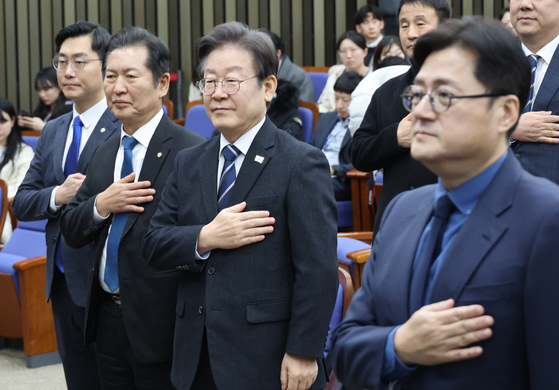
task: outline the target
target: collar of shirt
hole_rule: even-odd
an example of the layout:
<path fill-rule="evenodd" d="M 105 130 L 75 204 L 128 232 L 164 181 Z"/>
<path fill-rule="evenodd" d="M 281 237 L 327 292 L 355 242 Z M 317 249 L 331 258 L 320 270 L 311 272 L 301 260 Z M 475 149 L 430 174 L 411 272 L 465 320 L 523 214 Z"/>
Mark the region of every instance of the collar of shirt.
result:
<path fill-rule="evenodd" d="M 559 35 L 543 47 L 536 53 L 532 53 L 522 42 L 521 46 L 523 51 L 526 56 L 528 56 L 532 54 L 536 54 L 540 56 L 544 60 L 547 65 L 549 65 L 556 50 L 559 45 Z"/>
<path fill-rule="evenodd" d="M 380 42 L 380 41 L 385 37 L 381 34 L 379 38 L 373 42 L 367 45 L 368 48 L 376 48 Z"/>
<path fill-rule="evenodd" d="M 233 143 L 242 153 L 245 157 L 252 143 L 258 132 L 264 123 L 266 116 L 264 116 L 262 120 Z M 220 138 L 220 155 L 221 157 L 221 152 L 225 146 L 229 145 L 230 143 L 221 133 Z"/>
<path fill-rule="evenodd" d="M 140 144 L 147 149 L 152 137 L 164 114 L 163 109 L 160 109 L 158 113 L 149 121 L 138 129 L 133 135 L 133 136 L 138 142 Z M 123 124 L 121 127 L 121 132 L 120 136 L 121 140 L 121 149 L 122 147 L 122 141 L 123 137 L 129 135 L 124 131 Z"/>
<path fill-rule="evenodd" d="M 491 182 L 504 161 L 508 152 L 506 152 L 495 162 L 477 175 L 450 191 L 447 190 L 439 179 L 435 194 L 434 202 L 436 203 L 443 195 L 447 194 L 458 210 L 465 215 L 469 215 L 476 205 L 483 193 Z"/>
<path fill-rule="evenodd" d="M 92 125 L 96 125 L 97 123 L 108 107 L 107 105 L 106 98 L 103 98 L 102 100 L 81 114 L 76 111 L 75 104 L 73 110 L 73 118 L 71 126 L 73 126 L 73 120 L 78 116 L 79 116 L 85 128 L 89 129 Z"/>

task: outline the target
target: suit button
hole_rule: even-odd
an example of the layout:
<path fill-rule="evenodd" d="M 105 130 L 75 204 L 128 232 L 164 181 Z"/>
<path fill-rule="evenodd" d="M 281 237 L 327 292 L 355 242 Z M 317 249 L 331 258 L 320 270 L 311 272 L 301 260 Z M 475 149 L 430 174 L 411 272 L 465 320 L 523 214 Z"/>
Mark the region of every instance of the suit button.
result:
<path fill-rule="evenodd" d="M 53 243 L 56 243 L 56 237 L 53 238 Z"/>
<path fill-rule="evenodd" d="M 214 267 L 210 267 L 208 270 L 208 274 L 213 275 L 215 273 L 215 269 Z"/>
<path fill-rule="evenodd" d="M 416 188 L 414 186 L 410 186 L 410 190 L 412 190 Z"/>
<path fill-rule="evenodd" d="M 515 157 L 518 159 L 522 158 L 521 157 L 521 155 L 519 154 L 515 154 Z"/>
<path fill-rule="evenodd" d="M 203 308 L 201 305 L 199 308 L 199 314 L 203 314 Z"/>

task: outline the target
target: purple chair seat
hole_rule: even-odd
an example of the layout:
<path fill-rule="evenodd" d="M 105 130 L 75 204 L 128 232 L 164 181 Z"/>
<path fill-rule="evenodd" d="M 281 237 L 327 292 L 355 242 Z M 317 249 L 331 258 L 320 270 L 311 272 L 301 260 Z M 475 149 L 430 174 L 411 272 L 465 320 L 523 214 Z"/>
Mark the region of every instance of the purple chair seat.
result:
<path fill-rule="evenodd" d="M 354 269 L 354 262 L 347 258 L 347 254 L 353 251 L 370 248 L 371 246 L 359 240 L 354 239 L 346 237 L 337 237 L 337 258 L 341 261 L 348 265 L 350 269 L 353 276 L 355 276 Z"/>

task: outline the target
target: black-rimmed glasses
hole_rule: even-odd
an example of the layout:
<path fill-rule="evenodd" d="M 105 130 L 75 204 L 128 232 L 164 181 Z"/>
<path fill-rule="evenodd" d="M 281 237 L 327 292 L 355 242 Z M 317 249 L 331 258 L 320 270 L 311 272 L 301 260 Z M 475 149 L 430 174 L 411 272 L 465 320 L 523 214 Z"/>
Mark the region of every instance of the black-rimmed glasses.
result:
<path fill-rule="evenodd" d="M 245 81 L 258 77 L 259 76 L 254 76 L 243 80 L 239 80 L 234 78 L 229 77 L 224 79 L 220 82 L 215 80 L 205 78 L 200 80 L 196 83 L 202 93 L 206 95 L 212 95 L 216 90 L 218 84 L 221 84 L 223 89 L 227 94 L 232 95 L 237 93 L 240 89 L 240 84 Z"/>

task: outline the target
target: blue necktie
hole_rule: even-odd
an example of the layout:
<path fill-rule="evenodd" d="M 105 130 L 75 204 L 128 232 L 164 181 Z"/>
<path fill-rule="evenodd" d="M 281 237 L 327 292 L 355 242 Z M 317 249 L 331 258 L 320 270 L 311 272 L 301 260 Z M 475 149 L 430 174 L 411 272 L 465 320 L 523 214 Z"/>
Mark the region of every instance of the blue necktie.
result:
<path fill-rule="evenodd" d="M 83 124 L 79 116 L 76 116 L 73 123 L 73 136 L 72 141 L 67 153 L 64 169 L 64 173 L 66 177 L 76 172 L 78 162 L 80 143 L 81 142 L 82 128 Z"/>
<path fill-rule="evenodd" d="M 433 262 L 441 252 L 441 245 L 443 236 L 450 217 L 456 208 L 448 196 L 444 195 L 437 201 L 432 218 L 427 226 L 431 227 L 430 231 L 425 235 L 422 250 L 418 258 L 413 271 L 410 288 L 410 315 L 423 306 L 423 302 L 428 279 L 429 270 Z"/>
<path fill-rule="evenodd" d="M 222 153 L 225 159 L 225 160 L 220 180 L 220 183 L 218 193 L 218 205 L 219 211 L 226 207 L 229 199 L 230 194 L 236 179 L 236 175 L 234 161 L 241 152 L 234 146 L 234 145 L 230 144 L 223 148 Z"/>
<path fill-rule="evenodd" d="M 537 67 L 537 62 L 540 57 L 540 56 L 532 54 L 528 56 L 531 66 L 531 84 L 529 92 L 529 98 L 524 110 L 525 114 L 527 112 L 531 112 L 533 107 L 534 98 L 534 94 L 535 78 Z"/>
<path fill-rule="evenodd" d="M 128 217 L 128 213 L 116 213 L 114 216 L 107 243 L 106 264 L 105 266 L 104 281 L 113 293 L 119 286 L 118 271 L 118 250 L 122 234 Z M 132 150 L 138 142 L 135 138 L 126 136 L 122 140 L 124 151 L 124 158 L 121 170 L 121 179 L 133 172 L 132 157 Z"/>
<path fill-rule="evenodd" d="M 76 116 L 73 123 L 73 134 L 72 141 L 68 150 L 64 167 L 64 173 L 66 177 L 76 172 L 78 161 L 79 155 L 79 151 L 81 139 L 82 129 L 83 124 L 79 116 Z M 62 240 L 62 236 L 60 234 L 55 252 L 55 263 L 61 272 L 64 273 L 63 259 L 61 245 Z"/>

